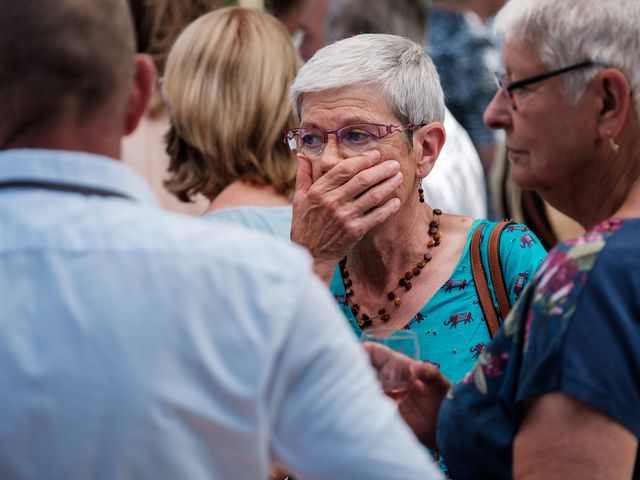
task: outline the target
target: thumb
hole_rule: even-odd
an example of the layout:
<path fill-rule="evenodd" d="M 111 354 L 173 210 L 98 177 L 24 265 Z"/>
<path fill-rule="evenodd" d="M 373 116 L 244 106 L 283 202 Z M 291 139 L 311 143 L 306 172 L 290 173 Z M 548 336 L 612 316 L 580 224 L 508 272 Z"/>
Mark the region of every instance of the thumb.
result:
<path fill-rule="evenodd" d="M 416 379 L 423 383 L 428 390 L 435 394 L 441 395 L 445 395 L 451 387 L 451 383 L 449 381 L 440 371 L 438 367 L 428 362 L 420 363 L 415 362 L 412 366 L 413 373 Z"/>

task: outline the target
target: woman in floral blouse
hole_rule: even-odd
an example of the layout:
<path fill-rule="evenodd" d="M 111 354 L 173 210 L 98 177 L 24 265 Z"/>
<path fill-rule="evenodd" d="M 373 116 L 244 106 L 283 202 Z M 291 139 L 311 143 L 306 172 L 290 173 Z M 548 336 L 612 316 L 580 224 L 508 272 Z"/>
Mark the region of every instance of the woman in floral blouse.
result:
<path fill-rule="evenodd" d="M 503 56 L 505 75 L 499 77 L 501 87 L 484 116 L 490 126 L 504 129 L 515 181 L 523 187 L 537 190 L 550 204 L 578 221 L 588 231 L 582 237 L 558 244 L 535 275 L 494 341 L 480 354 L 478 364 L 451 391 L 439 410 L 436 441 L 454 479 L 481 478 L 501 479 L 516 478 L 572 479 L 639 478 L 638 439 L 640 432 L 640 201 L 640 66 L 636 58 L 640 47 L 640 3 L 636 0 L 511 0 L 496 18 L 496 29 L 506 35 Z M 433 418 L 441 396 L 424 391 L 443 380 L 425 366 L 413 365 L 422 380 L 407 399 L 412 408 L 400 409 L 424 442 L 433 442 Z M 386 360 L 378 353 L 373 356 L 374 364 Z"/>

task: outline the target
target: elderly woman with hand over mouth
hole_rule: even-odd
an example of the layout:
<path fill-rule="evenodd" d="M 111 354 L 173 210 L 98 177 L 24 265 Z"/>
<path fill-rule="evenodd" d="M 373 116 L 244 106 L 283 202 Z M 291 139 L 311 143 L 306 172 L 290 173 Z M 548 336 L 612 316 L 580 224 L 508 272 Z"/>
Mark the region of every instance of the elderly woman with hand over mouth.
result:
<path fill-rule="evenodd" d="M 291 88 L 292 104 L 301 126 L 286 132 L 286 139 L 298 155 L 299 163 L 293 206 L 292 240 L 306 247 L 314 257 L 315 270 L 328 284 L 356 334 L 373 327 L 417 331 L 423 359 L 438 364 L 450 381 L 457 381 L 469 370 L 490 336 L 471 274 L 470 243 L 473 231 L 486 227 L 481 254 L 486 263 L 489 234 L 493 222 L 447 214 L 425 203 L 420 180 L 429 174 L 445 141 L 443 95 L 434 66 L 421 47 L 408 39 L 392 35 L 368 34 L 341 40 L 318 51 L 300 70 Z M 515 301 L 526 279 L 531 277 L 546 254 L 537 240 L 523 225 L 510 225 L 502 234 L 500 242 L 501 266 L 511 303 Z"/>

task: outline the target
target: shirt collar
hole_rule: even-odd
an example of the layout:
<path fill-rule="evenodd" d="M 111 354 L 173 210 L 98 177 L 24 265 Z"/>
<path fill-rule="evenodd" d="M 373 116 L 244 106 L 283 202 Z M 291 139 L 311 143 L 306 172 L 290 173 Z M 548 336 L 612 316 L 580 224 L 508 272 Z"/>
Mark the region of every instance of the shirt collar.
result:
<path fill-rule="evenodd" d="M 158 205 L 158 201 L 143 177 L 119 160 L 110 157 L 87 153 L 56 150 L 30 149 L 13 149 L 0 152 L 0 182 L 23 180 L 63 183 L 82 187 L 109 190 L 130 198 L 138 202 L 153 205 Z"/>

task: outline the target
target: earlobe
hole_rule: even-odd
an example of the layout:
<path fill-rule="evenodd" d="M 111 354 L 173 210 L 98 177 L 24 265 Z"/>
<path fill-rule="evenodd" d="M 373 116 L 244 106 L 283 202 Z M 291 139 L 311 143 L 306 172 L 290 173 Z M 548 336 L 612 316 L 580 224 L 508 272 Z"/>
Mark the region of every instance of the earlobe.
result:
<path fill-rule="evenodd" d="M 144 54 L 137 54 L 134 59 L 135 65 L 135 76 L 130 97 L 127 106 L 124 129 L 126 135 L 132 133 L 145 113 L 153 92 L 154 84 L 156 77 L 156 71 L 153 62 L 149 56 Z"/>
<path fill-rule="evenodd" d="M 446 133 L 443 125 L 439 122 L 433 122 L 415 131 L 414 136 L 414 149 L 421 153 L 417 161 L 417 172 L 420 177 L 426 177 L 428 173 L 432 170 L 446 140 Z"/>

